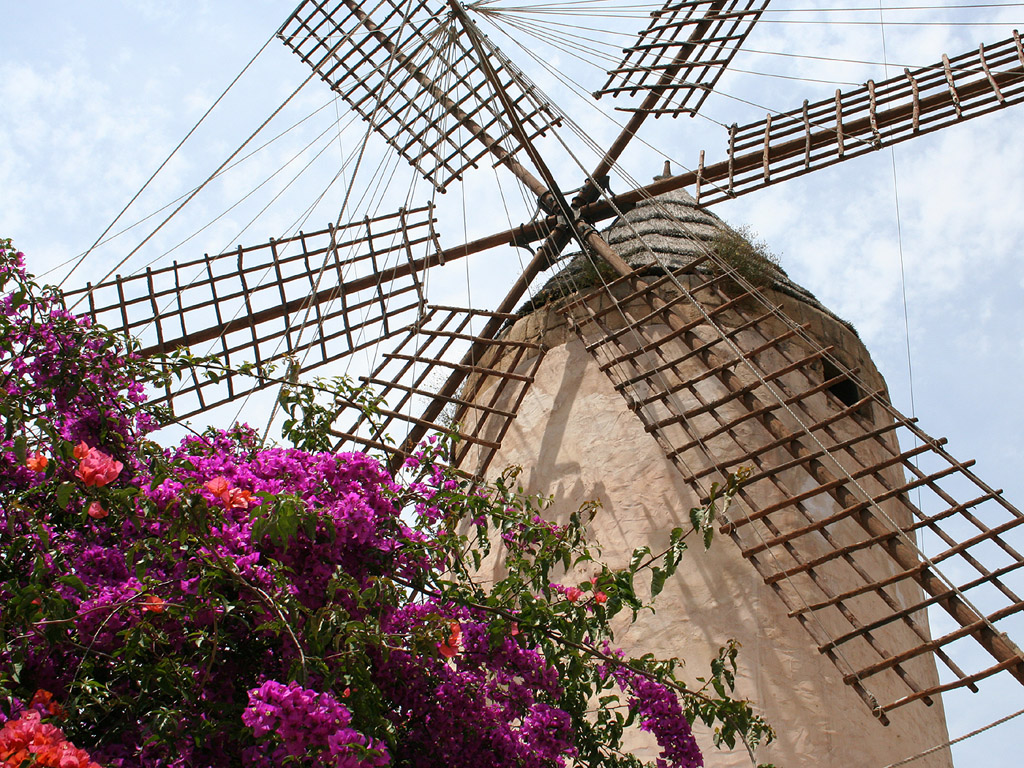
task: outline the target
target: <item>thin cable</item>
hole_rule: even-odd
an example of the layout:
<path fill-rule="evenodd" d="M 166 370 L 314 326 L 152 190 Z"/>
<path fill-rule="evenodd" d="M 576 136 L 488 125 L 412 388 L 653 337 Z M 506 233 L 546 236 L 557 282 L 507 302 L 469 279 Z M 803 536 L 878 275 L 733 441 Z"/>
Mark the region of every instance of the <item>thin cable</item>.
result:
<path fill-rule="evenodd" d="M 242 198 L 190 236 L 162 254 L 150 260 L 143 268 L 150 266 L 167 256 L 227 214 L 284 170 L 330 130 L 329 126 L 285 163 Z M 238 242 L 243 234 L 295 183 L 332 144 L 328 142 L 284 186 L 262 209 L 253 215 L 245 226 L 231 237 L 231 242 Z M 137 334 L 142 335 L 162 316 L 164 311 L 177 301 L 175 296 L 168 298 L 158 313 L 154 313 L 150 321 L 138 329 Z M 180 289 L 183 291 L 193 287 L 197 281 L 203 279 L 203 271 L 199 271 Z M 303 221 L 311 214 L 313 209 L 337 178 L 337 174 L 305 214 Z M 269 272 L 269 266 L 257 282 L 253 289 L 261 287 Z M 244 309 L 244 305 L 239 305 L 235 317 Z M 230 243 L 223 247 L 220 252 L 225 253 Z M 132 274 L 141 273 L 141 268 Z M 297 231 L 298 224 L 293 224 Z"/>
<path fill-rule="evenodd" d="M 276 36 L 276 31 L 268 39 L 206 111 L 199 120 L 147 180 L 98 237 L 61 280 L 57 287 L 62 287 L 67 280 L 84 261 L 128 209 L 138 198 L 175 155 L 178 151 L 200 126 L 232 88 L 261 54 Z"/>
<path fill-rule="evenodd" d="M 333 128 L 338 128 L 338 125 L 330 125 L 298 151 L 281 166 L 230 206 L 197 230 L 163 253 L 153 258 L 149 262 L 132 273 L 137 275 L 144 267 L 152 265 L 168 256 L 223 218 L 274 179 L 309 150 Z M 269 207 L 281 197 L 333 144 L 333 136 L 331 141 L 324 145 L 296 174 L 259 212 L 252 217 L 247 225 L 233 236 L 232 241 L 238 241 L 241 237 Z M 356 117 L 353 113 L 349 119 L 346 128 L 354 122 Z M 192 287 L 191 283 L 185 287 Z"/>
<path fill-rule="evenodd" d="M 314 297 L 319 291 L 322 279 L 333 251 L 337 260 L 337 244 L 333 249 L 327 249 L 315 282 L 310 291 L 309 299 L 305 302 L 304 313 L 295 343 L 296 348 L 300 347 L 303 334 L 306 328 L 314 306 Z M 275 399 L 261 439 L 261 444 L 265 444 L 273 421 L 277 413 L 280 402 L 280 395 Z M 356 165 L 353 171 L 353 179 L 357 176 L 364 157 L 372 126 L 370 124 L 362 142 Z M 343 220 L 352 189 L 351 184 L 346 192 L 336 220 L 335 229 L 340 228 Z M 292 331 L 291 322 L 287 322 L 285 333 L 278 342 L 273 354 L 275 357 L 280 352 L 281 346 Z M 315 342 L 315 337 L 306 347 L 298 369 L 301 370 Z M 323 318 L 327 313 L 321 313 L 317 326 L 318 335 L 322 335 L 323 325 Z M 252 393 L 250 392 L 239 407 L 238 414 L 240 414 Z M 343 287 L 339 285 L 339 290 Z"/>
<path fill-rule="evenodd" d="M 1006 716 L 975 730 L 956 738 L 934 746 L 928 749 L 911 756 L 885 766 L 885 768 L 895 768 L 915 761 L 941 750 L 978 735 L 997 726 L 1001 725 L 1024 714 L 1024 708 L 1012 714 Z"/>
<path fill-rule="evenodd" d="M 292 100 L 319 72 L 314 68 L 307 77 L 263 122 L 220 166 L 161 222 L 144 240 L 125 256 L 98 281 L 103 283 L 121 266 L 144 246 L 151 239 L 179 212 L 249 144 Z M 340 38 L 324 55 L 328 56 L 333 55 L 339 48 L 351 39 L 352 33 L 348 33 Z M 72 309 L 84 300 L 88 294 L 84 294 L 70 309 Z"/>
<path fill-rule="evenodd" d="M 913 372 L 911 342 L 904 255 L 902 239 L 902 230 L 897 167 L 894 144 L 889 146 L 891 161 L 900 273 L 900 284 L 902 297 L 910 406 L 910 418 L 916 418 L 915 391 Z M 889 69 L 886 46 L 885 27 L 886 23 L 880 0 L 879 7 L 879 23 L 883 58 L 884 74 L 888 79 Z M 917 490 L 917 507 L 922 509 L 920 486 Z M 917 537 L 918 543 L 923 545 L 923 529 Z M 918 448 L 919 440 L 915 433 L 914 438 L 914 448 Z M 919 468 L 919 460 L 916 455 L 913 460 L 915 466 Z"/>
<path fill-rule="evenodd" d="M 235 168 L 283 137 L 316 115 L 337 99 L 324 102 L 325 103 L 278 134 L 225 168 L 218 176 L 222 175 Z M 98 243 L 98 245 L 104 245 L 114 240 L 171 207 L 183 199 L 196 188 L 193 188 L 122 229 Z M 82 252 L 40 273 L 39 278 L 49 274 L 85 256 L 87 252 Z M 132 271 L 132 275 L 138 274 L 142 269 Z"/>
<path fill-rule="evenodd" d="M 160 223 L 155 229 L 103 276 L 98 282 L 104 282 L 147 243 L 211 181 L 229 164 L 231 160 L 241 152 L 263 129 L 318 73 L 314 70 L 285 100 L 270 116 L 263 121 L 260 125 L 222 164 Z M 87 294 L 83 295 L 70 309 L 72 310 L 84 300 Z"/>

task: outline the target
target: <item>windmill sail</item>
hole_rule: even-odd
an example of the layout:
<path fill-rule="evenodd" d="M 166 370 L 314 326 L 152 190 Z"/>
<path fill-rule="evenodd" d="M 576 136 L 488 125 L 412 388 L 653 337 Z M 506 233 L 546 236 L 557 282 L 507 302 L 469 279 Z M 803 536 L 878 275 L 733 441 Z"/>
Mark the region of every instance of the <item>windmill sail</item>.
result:
<path fill-rule="evenodd" d="M 941 693 L 961 688 L 973 690 L 1002 671 L 1024 683 L 1024 655 L 1005 633 L 1024 619 L 1024 516 L 1011 503 L 888 402 L 885 385 L 853 331 L 775 267 L 736 248 L 720 221 L 680 191 L 645 201 L 602 234 L 635 271 L 613 280 L 580 254 L 551 280 L 505 334 L 543 346 L 545 355 L 490 466 L 524 466 L 520 480 L 529 491 L 555 494 L 553 515 L 569 514 L 581 500 L 597 499 L 604 507 L 593 522 L 593 536 L 612 563 L 626 562 L 637 545 L 662 549 L 672 527 L 690 528 L 685 509 L 707 500 L 713 486 L 744 467 L 749 473 L 734 503 L 714 526 L 721 537 L 706 555 L 695 554 L 687 573 L 665 587 L 667 604 L 639 630 L 645 648 L 691 657 L 713 652 L 726 636 L 739 639 L 748 658 L 742 695 L 752 696 L 792 732 L 765 755 L 780 763 L 826 753 L 840 764 L 885 764 L 945 741 Z M 872 719 L 890 725 L 890 734 L 861 743 Z M 948 754 L 938 750 L 926 765 L 950 766 Z M 464 467 L 484 452 L 470 450 Z"/>
<path fill-rule="evenodd" d="M 425 1 L 380 0 L 375 3 L 359 3 L 352 0 L 306 1 L 296 9 L 279 31 L 280 38 L 432 184 L 441 191 L 491 151 L 489 145 L 517 147 L 518 143 L 465 34 L 443 12 L 443 4 Z M 491 48 L 492 65 L 499 74 L 502 89 L 509 96 L 530 139 L 542 134 L 558 122 L 558 115 L 523 73 L 497 50 Z M 489 138 L 486 144 L 478 140 L 483 134 Z"/>
<path fill-rule="evenodd" d="M 658 86 L 658 98 L 633 107 L 618 107 L 624 111 L 639 111 L 676 116 L 683 113 L 696 114 L 727 68 L 768 4 L 768 0 L 699 0 L 695 2 L 668 1 L 663 8 L 651 13 L 652 20 L 633 46 L 625 50 L 622 62 L 608 73 L 608 81 L 594 96 L 647 95 L 654 87 Z"/>
<path fill-rule="evenodd" d="M 853 371 L 846 369 L 831 350 L 810 342 L 807 329 L 781 321 L 777 308 L 762 306 L 752 292 L 726 290 L 729 275 L 701 275 L 697 268 L 652 280 L 628 278 L 571 305 L 572 324 L 603 371 L 696 491 L 745 466 L 752 471 L 722 528 L 812 636 L 821 653 L 826 654 L 880 718 L 896 707 L 974 682 L 1006 669 L 1024 682 L 1024 654 L 1002 638 L 996 622 L 1024 610 L 1024 601 L 1003 579 L 1024 566 L 1024 558 L 1004 537 L 1024 524 L 1022 513 L 943 449 L 942 445 L 888 406 L 883 393 L 860 391 Z M 990 666 L 966 672 L 953 661 L 946 647 L 972 635 L 994 658 Z M 906 666 L 911 659 L 934 652 L 956 677 L 951 683 L 923 685 Z M 960 626 L 942 637 L 931 638 L 918 619 L 931 604 L 945 608 Z M 906 689 L 888 702 L 875 693 L 874 677 L 887 673 L 900 678 Z M 928 532 L 942 546 L 928 558 L 917 547 L 918 532 Z M 917 582 L 926 594 L 908 604 L 900 592 L 902 582 Z M 998 547 L 1008 562 L 994 571 L 982 564 L 989 549 Z M 1002 599 L 984 614 L 970 607 L 979 594 Z M 628 323 L 612 330 L 607 318 L 627 306 Z M 946 582 L 936 569 L 971 574 L 958 584 Z M 891 632 L 900 623 L 911 631 Z"/>
<path fill-rule="evenodd" d="M 937 130 L 1020 103 L 1024 98 L 1024 49 L 1018 32 L 1009 38 L 939 62 L 877 83 L 870 81 L 863 86 L 802 107 L 730 129 L 725 160 L 705 166 L 702 159 L 698 168 L 616 196 L 611 201 L 599 200 L 583 207 L 580 215 L 591 221 L 610 216 L 614 208 L 626 209 L 640 201 L 676 189 L 688 188 L 701 205 L 714 204 Z"/>
<path fill-rule="evenodd" d="M 331 431 L 340 440 L 338 448 L 354 447 L 385 452 L 394 462 L 408 457 L 418 449 L 416 438 L 407 439 L 407 435 L 431 432 L 456 436 L 457 440 L 451 462 L 472 477 L 483 477 L 532 380 L 532 373 L 541 362 L 544 352 L 537 344 L 509 339 L 492 339 L 485 345 L 488 351 L 482 359 L 466 361 L 465 350 L 473 341 L 480 345 L 481 338 L 473 332 L 473 325 L 490 319 L 513 320 L 513 315 L 449 307 L 430 306 L 423 320 L 407 330 L 393 350 L 382 354 L 382 361 L 369 376 L 360 377 L 381 399 L 375 414 L 358 414 L 348 426 Z M 465 383 L 457 395 L 445 396 L 439 393 L 454 370 Z M 440 400 L 445 407 L 432 419 L 423 413 L 427 405 Z M 479 462 L 470 468 L 464 458 L 473 450 Z M 528 363 L 527 369 L 513 371 Z"/>
<path fill-rule="evenodd" d="M 862 88 L 844 93 L 837 90 L 834 99 L 826 99 L 786 113 L 768 116 L 763 120 L 731 130 L 725 190 L 729 195 L 759 187 L 848 159 L 1024 101 L 1024 50 L 1019 36 L 1015 31 L 1012 37 L 953 58 L 943 57 L 941 62 L 876 83 L 870 81 Z"/>
<path fill-rule="evenodd" d="M 155 269 L 66 292 L 68 305 L 86 301 L 88 314 L 98 323 L 140 339 L 144 354 L 167 353 L 186 346 L 197 354 L 215 354 L 220 368 L 192 372 L 178 385 L 170 385 L 156 402 L 168 402 L 177 418 L 184 418 L 278 383 L 292 365 L 309 372 L 399 333 L 425 311 L 420 272 L 438 261 L 433 207 L 429 205 L 295 236 Z M 255 364 L 251 375 L 241 375 L 237 369 L 243 362 Z"/>
<path fill-rule="evenodd" d="M 573 294 L 557 308 L 590 356 L 698 498 L 744 467 L 750 472 L 721 527 L 808 634 L 877 717 L 886 722 L 890 711 L 918 700 L 931 704 L 939 692 L 974 684 L 1005 669 L 1024 683 L 1024 655 L 999 629 L 1001 622 L 1024 611 L 1019 589 L 1021 512 L 946 451 L 942 440 L 933 439 L 891 407 L 878 374 L 845 363 L 856 344 L 852 331 L 823 316 L 824 308 L 695 205 L 683 192 L 647 201 L 604 233 L 636 270 L 586 293 L 569 274 L 557 280 Z M 955 660 L 970 637 L 992 656 L 990 664 L 966 670 Z M 933 639 L 923 614 L 931 605 L 945 609 L 955 626 Z M 944 684 L 923 674 L 917 660 L 934 655 L 953 677 Z M 929 557 L 921 549 L 922 536 L 929 540 Z"/>

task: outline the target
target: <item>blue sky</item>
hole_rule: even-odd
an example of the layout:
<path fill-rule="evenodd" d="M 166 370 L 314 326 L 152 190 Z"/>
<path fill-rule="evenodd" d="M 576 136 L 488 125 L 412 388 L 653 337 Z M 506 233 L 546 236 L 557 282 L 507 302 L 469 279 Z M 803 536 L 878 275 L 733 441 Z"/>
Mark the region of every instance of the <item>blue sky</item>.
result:
<path fill-rule="evenodd" d="M 732 225 L 749 225 L 779 254 L 789 275 L 857 328 L 889 383 L 893 401 L 906 414 L 912 410 L 907 355 L 908 339 L 913 368 L 913 408 L 926 432 L 950 438 L 950 450 L 961 459 L 976 458 L 978 474 L 1019 504 L 1024 496 L 1020 382 L 1024 373 L 1024 309 L 1020 246 L 1024 232 L 1024 142 L 1020 141 L 1023 107 L 1017 107 L 796 180 L 714 208 Z M 270 41 L 250 71 L 121 221 L 131 224 L 205 179 L 309 74 L 303 63 L 271 37 L 292 6 L 263 0 L 208 2 L 0 2 L 6 37 L 0 57 L 0 235 L 13 237 L 39 274 L 85 251 L 252 56 Z M 281 127 L 320 109 L 308 122 L 206 190 L 125 267 L 125 272 L 154 258 L 183 258 L 277 236 L 323 191 L 345 151 L 342 138 L 290 187 L 282 180 L 315 155 L 305 144 L 345 114 L 316 81 L 293 98 Z M 722 80 L 721 90 L 758 106 L 727 98 L 708 101 L 705 118 L 658 121 L 644 137 L 679 163 L 695 165 L 698 150 L 707 149 L 709 162 L 723 157 L 723 124 L 761 119 L 766 108 L 783 111 L 831 94 L 836 85 L 808 81 L 883 79 L 882 27 L 838 23 L 855 17 L 833 16 L 830 24 L 786 24 L 768 18 L 752 34 L 748 47 L 762 51 L 800 52 L 875 63 L 855 64 L 751 54 L 736 59 L 735 68 L 785 77 L 735 73 Z M 955 12 L 886 13 L 885 54 L 891 64 L 923 65 L 1009 36 L 1011 28 L 1024 26 L 1024 8 L 1013 6 Z M 448 217 L 439 224 L 444 245 L 506 225 L 505 217 L 480 206 L 477 200 L 495 201 L 492 172 L 484 168 L 444 197 Z M 981 705 L 970 695 L 946 698 L 952 737 L 1024 706 L 1021 687 L 1002 685 Z M 957 748 L 957 765 L 1018 766 L 1015 743 L 1024 732 L 1023 718 Z M 476 303 L 487 302 L 515 272 L 515 259 L 489 257 L 463 269 Z M 68 283 L 96 279 L 139 242 L 146 229 L 140 226 L 93 255 Z M 506 51 L 546 90 L 562 99 L 562 87 L 519 49 Z M 661 155 L 638 149 L 627 158 L 634 176 L 643 180 L 660 171 Z M 342 196 L 335 185 L 308 219 L 307 231 L 335 218 Z M 289 171 L 267 183 L 262 201 L 221 212 L 289 160 Z M 547 58 L 594 88 L 598 77 L 562 51 Z M 615 129 L 597 117 L 583 120 L 599 142 Z M 555 169 L 572 186 L 572 167 L 562 160 Z M 279 200 L 257 219 L 257 210 L 279 192 Z M 968 21 L 978 26 L 941 25 L 945 21 Z M 424 200 L 430 192 L 422 183 L 415 191 Z M 171 250 L 212 219 L 208 228 Z M 894 188 L 899 196 L 898 236 Z"/>

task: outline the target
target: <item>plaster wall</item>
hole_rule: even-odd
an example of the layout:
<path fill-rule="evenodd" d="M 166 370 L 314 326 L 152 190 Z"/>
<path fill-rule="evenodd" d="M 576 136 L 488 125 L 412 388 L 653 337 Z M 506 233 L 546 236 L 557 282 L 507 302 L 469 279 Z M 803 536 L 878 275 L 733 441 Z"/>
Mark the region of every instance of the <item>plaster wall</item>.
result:
<path fill-rule="evenodd" d="M 738 695 L 751 700 L 777 731 L 777 741 L 758 750 L 756 760 L 782 766 L 861 766 L 879 768 L 948 740 L 941 700 L 928 707 L 918 702 L 891 712 L 891 725 L 882 726 L 808 634 L 728 537 L 718 536 L 707 553 L 692 545 L 677 575 L 660 595 L 658 612 L 617 633 L 616 644 L 635 652 L 683 658 L 691 681 L 702 675 L 722 644 L 731 637 L 741 643 Z M 488 472 L 493 476 L 510 464 L 524 467 L 520 479 L 526 491 L 553 496 L 552 516 L 562 519 L 588 500 L 602 505 L 591 530 L 610 566 L 624 566 L 636 546 L 664 547 L 672 528 L 689 525 L 688 510 L 700 502 L 693 484 L 673 465 L 555 310 L 549 306 L 521 319 L 508 332 L 512 338 L 542 342 L 548 352 Z M 805 303 L 768 291 L 797 322 L 807 322 L 819 344 L 835 346 L 845 365 L 859 369 L 863 387 L 884 389 L 884 384 L 855 334 L 834 319 Z M 813 488 L 816 481 L 801 467 L 781 473 L 778 483 L 758 483 L 748 491 L 748 508 L 760 508 L 781 498 L 782 489 L 799 492 Z M 784 531 L 836 512 L 840 507 L 830 498 L 816 498 L 803 507 L 772 518 Z M 749 448 L 771 439 L 756 423 L 745 423 L 736 430 L 709 442 L 708 451 L 736 451 L 737 442 Z M 813 536 L 804 543 L 803 555 L 827 552 L 832 545 L 864 539 L 863 529 L 846 521 L 827 529 L 832 541 Z M 751 766 L 746 749 L 715 750 L 708 734 L 697 732 L 709 767 Z M 821 569 L 817 579 L 835 594 L 861 583 L 847 562 Z M 817 636 L 835 637 L 851 628 L 839 608 L 814 618 Z M 855 566 L 877 579 L 894 573 L 896 565 L 887 557 L 859 552 Z M 895 648 L 919 642 L 898 622 L 873 634 L 878 645 Z M 886 454 L 878 441 L 873 448 L 837 452 L 838 459 L 852 471 Z M 863 682 L 885 702 L 907 691 L 891 672 Z M 806 575 L 779 585 L 797 604 L 822 594 Z M 879 408 L 864 414 L 860 425 L 842 423 L 820 439 L 839 442 L 883 417 Z M 782 414 L 785 420 L 820 417 L 833 407 L 824 394 L 803 404 L 804 412 Z M 886 610 L 871 594 L 853 599 L 845 607 L 862 619 Z M 847 645 L 839 662 L 857 665 L 878 656 L 864 643 Z M 930 658 L 907 665 L 919 685 L 931 686 L 938 678 Z M 695 427 L 709 429 L 736 414 L 737 404 L 726 404 L 721 411 L 704 416 Z M 903 606 L 921 598 L 917 586 L 905 582 L 889 592 Z M 921 768 L 946 768 L 953 763 L 947 749 L 914 763 Z M 683 456 L 685 466 L 696 472 L 708 463 L 707 454 L 694 448 Z M 707 400 L 723 393 L 713 376 L 702 383 Z M 634 748 L 643 759 L 655 759 L 658 748 L 638 741 Z M 899 522 L 908 519 L 906 509 L 891 503 L 885 512 Z M 799 376 L 823 376 L 820 361 L 809 364 Z M 889 485 L 903 482 L 899 466 L 885 472 Z M 667 327 L 654 325 L 644 331 L 651 339 L 667 333 Z M 484 576 L 499 576 L 500 562 L 492 560 Z M 723 315 L 722 326 L 742 321 Z M 792 355 L 800 355 L 802 343 L 793 342 Z M 701 375 L 701 363 L 694 361 L 692 375 Z M 749 526 L 747 536 L 764 536 Z M 926 616 L 915 617 L 926 628 Z M 782 462 L 787 455 L 769 457 Z"/>

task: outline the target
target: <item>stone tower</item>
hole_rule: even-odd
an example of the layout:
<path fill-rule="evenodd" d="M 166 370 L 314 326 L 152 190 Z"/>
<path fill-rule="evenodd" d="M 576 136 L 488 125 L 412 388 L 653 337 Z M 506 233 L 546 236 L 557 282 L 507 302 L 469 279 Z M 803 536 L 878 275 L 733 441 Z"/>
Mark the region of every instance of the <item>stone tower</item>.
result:
<path fill-rule="evenodd" d="M 816 492 L 828 467 L 798 462 L 784 435 L 811 423 L 812 443 L 829 445 L 828 458 L 872 490 L 903 485 L 902 468 L 889 459 L 894 451 L 886 410 L 864 396 L 871 392 L 885 393 L 885 384 L 855 332 L 682 191 L 643 202 L 604 232 L 606 239 L 629 264 L 647 276 L 644 292 L 622 281 L 588 302 L 585 315 L 572 303 L 606 278 L 577 257 L 537 295 L 505 333 L 507 339 L 537 342 L 545 349 L 543 360 L 488 473 L 520 464 L 525 490 L 554 496 L 553 515 L 567 515 L 588 500 L 601 502 L 592 530 L 610 566 L 625 565 L 634 547 L 663 548 L 673 527 L 689 525 L 689 509 L 700 504 L 717 470 L 747 466 L 754 472 L 739 501 L 747 520 L 719 533 L 707 553 L 695 542 L 659 599 L 661 607 L 615 638 L 619 646 L 685 659 L 690 679 L 701 676 L 727 638 L 741 643 L 737 695 L 751 699 L 777 731 L 778 741 L 757 751 L 757 760 L 783 766 L 883 766 L 948 740 L 939 696 L 891 712 L 885 727 L 869 707 L 902 696 L 906 679 L 920 689 L 937 685 L 935 664 L 928 656 L 849 685 L 843 679 L 850 669 L 871 667 L 871 652 L 921 643 L 928 637 L 927 620 L 921 611 L 862 635 L 860 644 L 841 641 L 854 627 L 922 599 L 915 582 L 896 581 L 884 606 L 870 590 L 857 593 L 857 584 L 895 577 L 894 563 L 852 543 L 864 540 L 864 530 L 847 518 L 828 523 L 843 507 L 844 497 Z M 661 384 L 631 383 L 611 359 L 587 350 L 586 324 L 596 319 L 617 342 L 617 360 L 656 355 L 647 365 Z M 774 560 L 787 575 L 769 584 L 731 539 Z M 707 766 L 750 766 L 746 750 L 706 750 Z M 703 354 L 716 346 L 756 353 L 757 368 Z M 767 550 L 765 539 L 808 530 L 798 556 L 783 547 Z M 701 257 L 715 249 L 741 274 L 731 277 Z M 952 765 L 946 748 L 915 764 L 932 768 Z M 673 306 L 681 320 L 670 326 L 651 306 Z M 812 614 L 801 610 L 824 595 L 833 605 Z M 883 513 L 905 523 L 907 510 L 893 502 Z M 736 282 L 754 283 L 763 299 L 745 295 Z M 671 395 L 684 418 L 670 416 L 664 392 Z M 768 391 L 781 393 L 785 401 L 767 409 Z M 657 748 L 637 744 L 638 755 L 653 759 Z M 509 360 L 490 359 L 486 366 L 508 368 Z M 847 546 L 853 553 L 828 559 Z"/>

